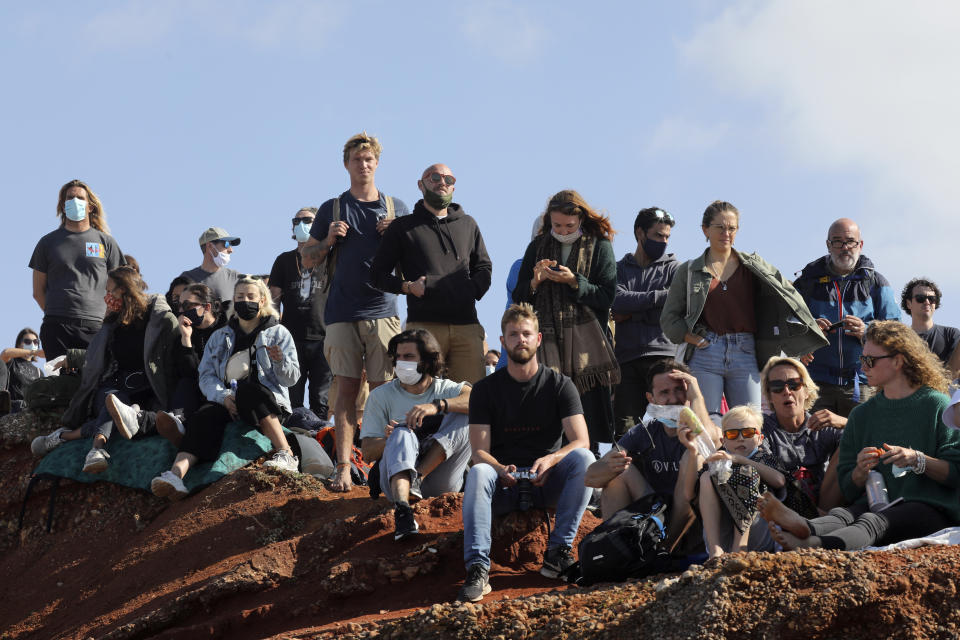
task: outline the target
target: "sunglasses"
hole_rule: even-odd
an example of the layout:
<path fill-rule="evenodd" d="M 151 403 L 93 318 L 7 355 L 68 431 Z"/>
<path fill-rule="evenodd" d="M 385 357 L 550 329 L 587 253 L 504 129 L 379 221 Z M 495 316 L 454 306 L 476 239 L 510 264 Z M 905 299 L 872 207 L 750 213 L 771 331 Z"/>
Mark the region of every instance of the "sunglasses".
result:
<path fill-rule="evenodd" d="M 659 222 L 665 223 L 671 226 L 674 226 L 675 220 L 671 214 L 660 209 L 656 209 L 653 213 L 654 218 Z"/>
<path fill-rule="evenodd" d="M 771 393 L 777 393 L 775 394 L 783 393 L 788 388 L 792 391 L 797 391 L 804 386 L 801 379 L 795 379 L 785 380 L 770 380 L 768 383 L 768 388 Z"/>
<path fill-rule="evenodd" d="M 756 428 L 743 428 L 741 429 L 724 429 L 723 433 L 725 438 L 729 440 L 736 440 L 740 435 L 745 439 L 755 437 L 760 431 Z"/>
<path fill-rule="evenodd" d="M 427 180 L 434 184 L 438 184 L 443 181 L 447 186 L 452 186 L 456 183 L 456 178 L 452 175 L 444 175 L 437 172 L 433 172 L 422 179 Z"/>
<path fill-rule="evenodd" d="M 295 226 L 301 223 L 308 224 L 312 224 L 314 221 L 314 217 L 294 217 L 292 220 L 292 224 Z"/>
<path fill-rule="evenodd" d="M 922 304 L 926 302 L 933 304 L 937 304 L 937 297 L 934 295 L 927 295 L 917 294 L 913 296 L 913 297 L 916 302 Z"/>
<path fill-rule="evenodd" d="M 857 247 L 860 243 L 860 241 L 854 240 L 849 240 L 835 239 L 833 240 L 829 240 L 828 243 L 832 248 L 837 249 L 851 249 Z"/>
<path fill-rule="evenodd" d="M 893 354 L 878 356 L 861 355 L 859 359 L 863 367 L 869 368 L 873 368 L 877 360 L 894 357 L 898 354 L 895 353 Z"/>
<path fill-rule="evenodd" d="M 41 340 L 37 339 L 32 339 L 24 338 L 21 342 L 25 345 L 34 345 L 34 344 L 39 346 Z"/>

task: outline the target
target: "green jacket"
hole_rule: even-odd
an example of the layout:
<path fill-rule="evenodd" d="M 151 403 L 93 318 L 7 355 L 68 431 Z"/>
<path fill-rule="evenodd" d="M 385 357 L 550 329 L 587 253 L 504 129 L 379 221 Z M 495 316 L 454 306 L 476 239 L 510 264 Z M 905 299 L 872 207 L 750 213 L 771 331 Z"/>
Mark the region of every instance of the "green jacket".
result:
<path fill-rule="evenodd" d="M 742 264 L 754 275 L 757 286 L 755 297 L 757 330 L 755 341 L 758 368 L 762 368 L 770 357 L 780 355 L 781 351 L 789 356 L 798 356 L 810 353 L 828 344 L 828 340 L 823 334 L 801 296 L 779 271 L 756 254 L 745 254 L 734 249 Z M 682 264 L 677 271 L 668 293 L 661 317 L 661 327 L 668 339 L 677 344 L 684 345 L 683 358 L 687 362 L 692 356 L 695 346 L 685 343 L 684 338 L 688 331 L 705 337 L 707 329 L 700 320 L 713 275 L 705 266 L 706 251 L 700 257 Z"/>

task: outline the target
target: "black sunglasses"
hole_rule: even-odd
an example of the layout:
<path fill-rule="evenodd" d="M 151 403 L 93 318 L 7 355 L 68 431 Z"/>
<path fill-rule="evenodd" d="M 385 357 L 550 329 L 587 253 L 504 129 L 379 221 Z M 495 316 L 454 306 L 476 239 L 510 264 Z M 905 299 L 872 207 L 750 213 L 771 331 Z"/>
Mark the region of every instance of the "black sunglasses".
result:
<path fill-rule="evenodd" d="M 894 357 L 898 354 L 894 353 L 893 354 L 878 356 L 861 355 L 859 359 L 862 365 L 867 368 L 873 368 L 877 360 Z"/>
<path fill-rule="evenodd" d="M 294 217 L 292 220 L 292 224 L 295 226 L 302 222 L 306 224 L 312 224 L 314 221 L 314 217 Z"/>
<path fill-rule="evenodd" d="M 437 172 L 433 172 L 422 179 L 427 180 L 435 184 L 439 184 L 442 180 L 448 187 L 454 185 L 457 179 L 452 175 L 444 175 Z"/>
<path fill-rule="evenodd" d="M 791 379 L 789 380 L 772 380 L 768 382 L 768 388 L 771 393 L 777 393 L 775 394 L 783 393 L 788 388 L 792 391 L 797 391 L 804 386 L 801 379 Z"/>
<path fill-rule="evenodd" d="M 33 339 L 23 338 L 21 342 L 26 345 L 30 345 L 35 344 L 39 346 L 41 340 L 37 339 Z"/>
<path fill-rule="evenodd" d="M 916 302 L 922 304 L 926 302 L 933 304 L 937 304 L 937 297 L 934 295 L 927 295 L 917 294 L 913 296 L 913 297 Z"/>

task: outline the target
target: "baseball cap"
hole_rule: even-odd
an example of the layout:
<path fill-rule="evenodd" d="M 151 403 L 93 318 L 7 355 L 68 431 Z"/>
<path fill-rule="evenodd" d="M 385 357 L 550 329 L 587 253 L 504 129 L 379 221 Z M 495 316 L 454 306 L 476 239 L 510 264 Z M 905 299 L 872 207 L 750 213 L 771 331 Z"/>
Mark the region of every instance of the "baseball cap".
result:
<path fill-rule="evenodd" d="M 210 227 L 202 233 L 199 239 L 200 247 L 209 242 L 228 241 L 234 246 L 241 244 L 241 238 L 231 236 L 225 229 L 217 227 Z"/>
<path fill-rule="evenodd" d="M 942 421 L 947 426 L 956 429 L 960 429 L 960 415 L 958 415 L 957 405 L 960 404 L 960 389 L 958 389 L 952 395 L 949 406 L 944 411 L 942 415 Z"/>

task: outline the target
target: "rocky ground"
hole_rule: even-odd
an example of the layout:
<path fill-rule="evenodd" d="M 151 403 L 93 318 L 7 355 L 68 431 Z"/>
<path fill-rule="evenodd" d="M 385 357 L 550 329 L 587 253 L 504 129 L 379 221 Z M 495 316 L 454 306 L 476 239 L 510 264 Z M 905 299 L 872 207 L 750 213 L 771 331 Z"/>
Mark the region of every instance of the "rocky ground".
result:
<path fill-rule="evenodd" d="M 960 577 L 960 553 L 954 546 L 881 553 L 804 552 L 781 554 L 735 554 L 684 573 L 581 590 L 545 579 L 537 574 L 547 534 L 540 512 L 509 517 L 496 526 L 492 594 L 478 605 L 451 603 L 463 578 L 460 496 L 450 495 L 424 501 L 414 507 L 423 535 L 397 544 L 392 539 L 392 515 L 385 501 L 371 502 L 364 488 L 336 495 L 310 476 L 269 472 L 254 464 L 179 503 L 168 504 L 146 493 L 113 485 L 61 482 L 51 534 L 44 529 L 51 489 L 42 483 L 28 501 L 23 530 L 17 532 L 17 518 L 32 466 L 28 440 L 50 429 L 50 418 L 28 414 L 0 419 L 0 630 L 0 638 L 118 638 L 515 638 L 644 637 L 659 638 L 960 638 L 957 581 Z M 599 523 L 588 514 L 580 533 Z"/>

